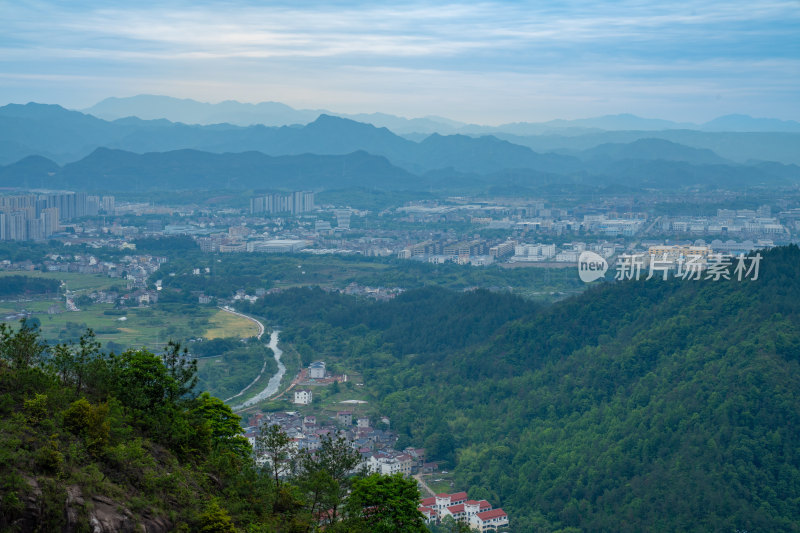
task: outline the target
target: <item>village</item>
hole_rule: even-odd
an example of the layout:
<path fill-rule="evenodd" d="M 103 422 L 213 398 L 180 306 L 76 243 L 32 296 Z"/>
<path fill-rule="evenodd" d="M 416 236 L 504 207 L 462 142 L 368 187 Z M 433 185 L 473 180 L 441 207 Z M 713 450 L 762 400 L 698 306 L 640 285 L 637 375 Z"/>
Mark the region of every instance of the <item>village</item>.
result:
<path fill-rule="evenodd" d="M 322 414 L 305 414 L 306 409 L 315 404 L 314 388 L 346 382 L 347 375 L 334 375 L 329 372 L 324 361 L 314 361 L 306 368 L 302 369 L 295 381 L 299 387 L 291 391 L 290 400 L 297 410 L 251 414 L 246 419 L 246 438 L 254 448 L 261 427 L 276 425 L 290 438 L 294 450 L 313 452 L 321 447 L 323 440 L 327 438 L 342 438 L 361 455 L 361 463 L 354 471 L 364 470 L 385 475 L 399 474 L 417 479 L 421 494 L 428 494 L 421 499 L 418 508 L 425 518 L 426 524 L 439 524 L 450 519 L 467 524 L 473 531 L 496 531 L 509 525 L 508 516 L 502 508 L 494 508 L 487 500 L 474 500 L 469 498 L 467 492 L 434 493 L 424 480 L 425 475 L 446 474 L 437 462 L 428 461 L 425 448 L 406 447 L 402 450 L 394 449 L 399 437 L 391 428 L 391 421 L 387 416 L 369 415 L 362 409 L 367 402 L 360 400 L 345 400 L 341 403 L 362 408 L 357 412 L 347 409 L 335 411 L 315 411 Z"/>

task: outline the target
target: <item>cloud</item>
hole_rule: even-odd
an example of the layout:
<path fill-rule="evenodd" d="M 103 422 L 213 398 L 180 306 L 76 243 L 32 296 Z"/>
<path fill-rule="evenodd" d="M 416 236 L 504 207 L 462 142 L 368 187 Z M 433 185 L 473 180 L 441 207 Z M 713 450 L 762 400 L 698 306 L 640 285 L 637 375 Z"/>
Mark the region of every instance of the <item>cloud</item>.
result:
<path fill-rule="evenodd" d="M 562 102 L 561 94 L 571 94 L 576 103 L 612 101 L 621 106 L 612 112 L 630 111 L 618 95 L 627 95 L 632 104 L 657 93 L 662 101 L 653 108 L 662 110 L 672 94 L 697 102 L 710 90 L 753 94 L 751 109 L 764 107 L 758 99 L 785 103 L 783 92 L 800 89 L 798 79 L 800 13 L 796 1 L 748 2 L 647 2 L 627 0 L 613 3 L 596 1 L 455 3 L 435 5 L 352 2 L 248 3 L 213 2 L 68 4 L 38 1 L 6 5 L 0 48 L 0 70 L 19 84 L 24 78 L 46 93 L 46 76 L 70 76 L 77 95 L 80 79 L 103 79 L 80 93 L 85 97 L 101 89 L 165 91 L 178 88 L 187 96 L 222 99 L 272 90 L 290 96 L 289 104 L 299 105 L 300 95 L 322 99 L 311 107 L 328 107 L 345 102 L 348 92 L 378 110 L 392 112 L 399 93 L 404 101 L 417 99 L 420 114 L 432 103 L 458 95 L 462 117 L 500 95 L 516 99 L 504 113 L 527 106 L 523 91 L 501 85 L 511 79 L 525 87 L 549 80 L 547 96 Z M 766 81 L 757 97 L 758 80 Z M 686 108 L 684 103 L 672 102 L 671 107 Z"/>

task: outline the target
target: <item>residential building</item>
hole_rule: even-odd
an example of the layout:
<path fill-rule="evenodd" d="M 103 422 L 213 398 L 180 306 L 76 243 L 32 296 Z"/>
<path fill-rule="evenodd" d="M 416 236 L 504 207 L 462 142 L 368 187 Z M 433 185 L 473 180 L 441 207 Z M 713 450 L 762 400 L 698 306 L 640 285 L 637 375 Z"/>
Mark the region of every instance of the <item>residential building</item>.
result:
<path fill-rule="evenodd" d="M 493 531 L 500 527 L 507 526 L 509 523 L 507 514 L 501 509 L 487 510 L 489 511 L 480 512 L 470 517 L 469 525 L 472 528 L 482 532 L 489 531 Z"/>
<path fill-rule="evenodd" d="M 313 397 L 313 392 L 310 390 L 304 389 L 294 391 L 294 404 L 307 405 L 312 403 Z"/>
<path fill-rule="evenodd" d="M 309 377 L 313 379 L 320 379 L 326 377 L 326 365 L 324 361 L 317 361 L 309 364 Z"/>

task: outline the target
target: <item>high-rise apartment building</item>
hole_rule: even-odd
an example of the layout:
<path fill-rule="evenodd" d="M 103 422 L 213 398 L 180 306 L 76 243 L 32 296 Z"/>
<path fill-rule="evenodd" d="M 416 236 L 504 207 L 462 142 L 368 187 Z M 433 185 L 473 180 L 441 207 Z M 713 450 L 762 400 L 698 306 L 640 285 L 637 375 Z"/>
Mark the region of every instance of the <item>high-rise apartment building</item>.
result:
<path fill-rule="evenodd" d="M 290 213 L 294 215 L 314 210 L 314 193 L 307 191 L 295 191 L 287 194 L 273 193 L 251 198 L 250 203 L 250 214 Z"/>

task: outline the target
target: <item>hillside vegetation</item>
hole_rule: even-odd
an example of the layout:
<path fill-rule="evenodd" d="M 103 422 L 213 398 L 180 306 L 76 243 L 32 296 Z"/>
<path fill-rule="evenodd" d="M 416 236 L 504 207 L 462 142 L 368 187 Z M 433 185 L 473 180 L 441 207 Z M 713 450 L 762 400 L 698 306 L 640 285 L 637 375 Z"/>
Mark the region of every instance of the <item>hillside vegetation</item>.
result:
<path fill-rule="evenodd" d="M 513 531 L 800 531 L 800 348 L 800 249 L 793 245 L 764 252 L 759 278 L 754 281 L 649 281 L 600 284 L 580 295 L 547 307 L 536 307 L 516 297 L 485 292 L 457 293 L 433 289 L 412 290 L 387 303 L 372 303 L 306 289 L 272 296 L 248 309 L 287 324 L 283 334 L 305 354 L 319 354 L 362 372 L 367 386 L 402 437 L 398 445 L 426 446 L 429 456 L 453 465 L 457 484 L 475 497 L 498 501 L 510 514 Z"/>
<path fill-rule="evenodd" d="M 342 438 L 323 439 L 322 449 L 314 455 L 293 452 L 288 437 L 276 426 L 264 427 L 255 444 L 258 451 L 272 460 L 258 465 L 236 417 L 224 402 L 206 393 L 196 394 L 196 363 L 172 343 L 160 357 L 144 350 L 131 350 L 118 354 L 102 352 L 89 330 L 76 345 L 46 345 L 35 328 L 24 322 L 18 330 L 0 323 L 0 531 L 31 532 L 76 531 L 119 532 L 123 531 L 278 532 L 313 532 L 327 521 L 326 532 L 418 532 L 426 530 L 416 509 L 419 496 L 415 483 L 396 476 L 348 475 L 360 458 Z"/>

